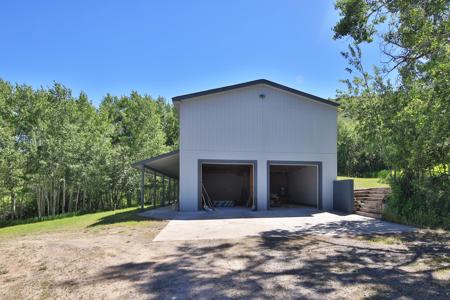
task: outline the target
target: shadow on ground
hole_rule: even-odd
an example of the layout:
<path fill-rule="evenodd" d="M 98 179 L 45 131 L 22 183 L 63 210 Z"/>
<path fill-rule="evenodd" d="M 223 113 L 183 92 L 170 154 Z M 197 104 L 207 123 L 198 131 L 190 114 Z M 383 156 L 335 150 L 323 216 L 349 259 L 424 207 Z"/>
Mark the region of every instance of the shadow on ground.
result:
<path fill-rule="evenodd" d="M 142 210 L 138 209 L 134 209 L 136 210 L 132 210 L 124 212 L 117 213 L 100 218 L 98 221 L 90 225 L 89 226 L 89 227 L 93 227 L 101 225 L 108 225 L 128 222 L 132 221 L 137 222 L 145 221 L 149 221 L 149 218 L 144 217 L 138 214 L 142 212 Z"/>
<path fill-rule="evenodd" d="M 159 250 L 159 254 L 144 262 L 130 262 L 108 267 L 86 282 L 90 284 L 105 283 L 112 284 L 117 281 L 127 281 L 133 284 L 137 290 L 147 298 L 205 298 L 209 299 L 246 298 L 270 299 L 275 298 L 368 298 L 373 299 L 407 297 L 413 299 L 449 299 L 448 281 L 434 278 L 433 274 L 443 268 L 443 264 L 432 264 L 424 269 L 416 267 L 420 260 L 434 260 L 444 257 L 448 263 L 450 234 L 424 233 L 414 232 L 382 236 L 394 238 L 399 244 L 393 245 L 369 242 L 380 235 L 367 235 L 357 238 L 344 237 L 355 231 L 355 222 L 336 229 L 334 224 L 321 224 L 309 229 L 313 234 L 301 229 L 293 232 L 281 231 L 267 231 L 261 237 L 235 241 L 202 241 L 174 243 L 172 251 Z M 316 233 L 325 230 L 337 230 L 341 237 L 326 238 Z M 149 251 L 156 252 L 165 243 L 153 243 Z M 77 285 L 73 281 L 63 283 Z"/>
<path fill-rule="evenodd" d="M 344 235 L 369 235 L 379 233 L 401 233 L 412 232 L 416 230 L 416 228 L 393 223 L 377 219 L 369 218 L 365 220 L 342 220 L 331 222 L 326 222 L 312 225 L 304 224 L 300 226 L 296 226 L 294 231 L 278 230 L 273 230 L 261 233 L 264 237 L 275 237 L 286 236 L 291 237 L 295 236 L 300 237 L 306 235 L 327 235 L 337 237 Z"/>
<path fill-rule="evenodd" d="M 223 207 L 217 208 L 213 211 L 207 211 L 203 210 L 195 211 L 184 211 L 182 212 L 173 210 L 171 206 L 166 206 L 141 212 L 140 215 L 146 217 L 154 219 L 173 220 L 204 220 L 219 219 L 264 218 L 298 217 L 310 217 L 324 212 L 308 206 L 282 207 L 272 208 L 269 210 L 258 210 L 254 211 L 250 208 L 242 207 Z M 333 214 L 342 216 L 343 215 L 347 215 L 333 210 Z"/>

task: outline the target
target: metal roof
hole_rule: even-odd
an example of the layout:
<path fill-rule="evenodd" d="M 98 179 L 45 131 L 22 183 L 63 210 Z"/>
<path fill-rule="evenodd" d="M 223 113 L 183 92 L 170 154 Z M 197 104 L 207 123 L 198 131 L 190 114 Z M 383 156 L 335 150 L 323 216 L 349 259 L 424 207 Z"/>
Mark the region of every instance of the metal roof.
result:
<path fill-rule="evenodd" d="M 141 169 L 143 167 L 146 169 L 165 175 L 172 178 L 179 178 L 179 150 L 169 152 L 153 157 L 133 163 L 132 167 Z"/>
<path fill-rule="evenodd" d="M 315 101 L 333 106 L 340 106 L 337 102 L 329 100 L 298 90 L 289 87 L 270 81 L 266 79 L 260 79 L 251 81 L 238 84 L 221 87 L 193 93 L 177 96 L 172 98 L 172 102 L 177 102 L 197 97 L 210 95 L 213 94 L 232 90 L 251 86 L 256 85 L 263 84 L 279 89 L 301 96 L 302 96 Z"/>

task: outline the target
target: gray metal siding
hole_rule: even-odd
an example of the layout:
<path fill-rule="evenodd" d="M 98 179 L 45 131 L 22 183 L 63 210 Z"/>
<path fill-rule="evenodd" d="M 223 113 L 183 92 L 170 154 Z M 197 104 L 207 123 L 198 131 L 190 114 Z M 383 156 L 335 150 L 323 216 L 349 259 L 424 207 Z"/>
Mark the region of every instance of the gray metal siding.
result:
<path fill-rule="evenodd" d="M 335 107 L 305 98 L 266 85 L 256 85 L 248 87 L 179 102 L 180 107 L 180 206 L 182 210 L 196 210 L 198 201 L 198 159 L 256 160 L 261 167 L 257 170 L 258 183 L 257 194 L 259 210 L 267 208 L 267 174 L 266 163 L 270 160 L 297 161 L 322 161 L 323 199 L 323 209 L 332 209 L 333 183 L 337 174 L 336 133 L 337 111 Z M 262 93 L 265 97 L 261 98 Z"/>

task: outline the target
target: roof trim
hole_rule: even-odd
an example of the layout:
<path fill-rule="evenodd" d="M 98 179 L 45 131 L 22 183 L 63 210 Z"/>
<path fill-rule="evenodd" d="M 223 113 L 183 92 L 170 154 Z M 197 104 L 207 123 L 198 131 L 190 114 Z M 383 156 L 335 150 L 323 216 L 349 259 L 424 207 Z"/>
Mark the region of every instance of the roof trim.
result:
<path fill-rule="evenodd" d="M 170 152 L 169 152 L 147 159 L 139 161 L 132 163 L 132 167 L 136 168 L 144 166 L 148 163 L 158 160 L 170 157 L 179 153 L 179 150 L 175 150 Z"/>
<path fill-rule="evenodd" d="M 189 99 L 197 97 L 210 95 L 213 94 L 232 90 L 251 86 L 260 84 L 264 84 L 276 88 L 301 96 L 305 97 L 309 99 L 329 105 L 336 107 L 340 105 L 336 102 L 329 100 L 304 92 L 270 81 L 266 79 L 260 79 L 238 84 L 221 87 L 193 93 L 177 96 L 172 98 L 172 102 L 180 102 L 183 100 Z"/>

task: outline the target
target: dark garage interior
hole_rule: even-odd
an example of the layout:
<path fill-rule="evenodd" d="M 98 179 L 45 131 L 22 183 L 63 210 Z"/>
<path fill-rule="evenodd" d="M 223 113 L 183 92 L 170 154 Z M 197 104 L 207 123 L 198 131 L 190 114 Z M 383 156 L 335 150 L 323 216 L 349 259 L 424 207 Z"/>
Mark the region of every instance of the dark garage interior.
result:
<path fill-rule="evenodd" d="M 269 185 L 270 183 L 270 207 L 291 206 L 303 206 L 318 207 L 318 169 L 316 166 L 306 165 L 269 165 L 270 175 Z"/>
<path fill-rule="evenodd" d="M 253 189 L 254 185 L 253 166 L 250 164 L 202 164 L 202 183 L 204 188 L 202 188 L 202 201 L 206 200 L 206 204 L 208 203 L 207 197 L 209 197 L 214 207 L 229 207 L 238 206 L 251 208 L 253 205 Z"/>

